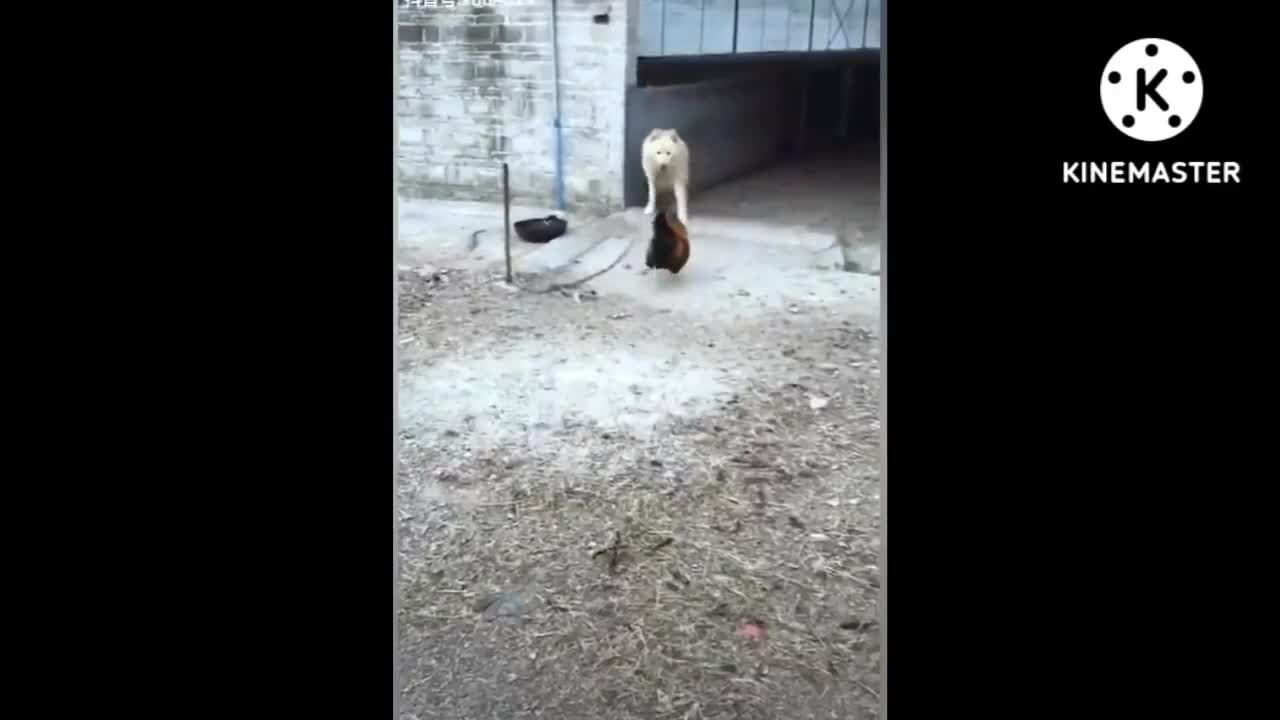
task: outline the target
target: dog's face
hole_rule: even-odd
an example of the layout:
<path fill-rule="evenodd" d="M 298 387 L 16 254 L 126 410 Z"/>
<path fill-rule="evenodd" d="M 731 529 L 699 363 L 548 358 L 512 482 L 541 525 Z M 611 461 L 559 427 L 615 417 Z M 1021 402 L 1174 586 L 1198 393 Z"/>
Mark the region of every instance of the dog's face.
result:
<path fill-rule="evenodd" d="M 669 164 L 673 156 L 677 151 L 682 141 L 675 129 L 655 129 L 649 135 L 647 143 L 654 158 L 660 166 L 664 167 Z"/>

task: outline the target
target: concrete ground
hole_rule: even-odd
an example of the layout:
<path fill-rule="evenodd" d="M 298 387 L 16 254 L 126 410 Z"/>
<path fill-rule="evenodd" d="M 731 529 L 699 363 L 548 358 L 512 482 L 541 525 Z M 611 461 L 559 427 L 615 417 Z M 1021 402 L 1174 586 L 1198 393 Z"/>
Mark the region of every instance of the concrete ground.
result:
<path fill-rule="evenodd" d="M 637 207 L 602 219 L 567 216 L 570 232 L 545 246 L 527 243 L 510 233 L 514 273 L 552 274 L 547 277 L 563 283 L 591 274 L 610 264 L 632 242 L 620 266 L 590 282 L 598 293 L 628 297 L 637 302 L 670 309 L 682 307 L 713 308 L 741 315 L 763 307 L 836 303 L 859 315 L 878 318 L 879 286 L 879 170 L 876 156 L 865 151 L 855 154 L 828 154 L 784 165 L 715 188 L 690 200 L 691 260 L 678 276 L 644 273 L 644 258 L 651 224 Z M 502 208 L 491 204 L 454 201 L 401 200 L 401 261 L 408 266 L 426 265 L 498 272 L 505 270 Z M 511 222 L 554 214 L 551 209 L 517 206 L 511 209 Z M 872 275 L 837 272 L 848 266 Z M 837 233 L 844 233 L 845 242 L 837 243 Z"/>
<path fill-rule="evenodd" d="M 631 243 L 618 266 L 578 288 L 547 293 L 524 292 L 503 283 L 502 210 L 489 204 L 401 200 L 400 293 L 402 709 L 405 718 L 874 718 L 878 688 L 879 386 L 878 167 L 847 157 L 779 167 L 693 197 L 690 212 L 691 258 L 681 274 L 643 270 L 649 224 L 637 208 L 598 219 L 569 217 L 570 233 L 541 247 L 512 238 L 514 271 L 526 289 L 582 278 L 610 264 Z M 517 207 L 511 221 L 549 214 L 546 208 Z M 652 553 L 602 551 L 651 543 Z"/>

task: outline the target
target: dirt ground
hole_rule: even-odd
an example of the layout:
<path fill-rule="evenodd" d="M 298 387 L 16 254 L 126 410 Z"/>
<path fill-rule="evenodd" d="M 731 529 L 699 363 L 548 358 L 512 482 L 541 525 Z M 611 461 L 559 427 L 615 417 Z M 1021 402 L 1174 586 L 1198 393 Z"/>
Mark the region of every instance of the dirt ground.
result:
<path fill-rule="evenodd" d="M 449 267 L 417 259 L 400 270 L 401 713 L 403 718 L 554 718 L 558 720 L 876 718 L 879 706 L 879 350 L 877 277 L 807 266 L 813 253 L 770 250 L 754 256 L 728 244 L 734 269 L 707 271 L 718 259 L 695 240 L 690 267 L 701 260 L 704 276 L 646 276 L 630 263 L 611 272 L 625 279 L 563 293 L 534 294 L 510 289 L 493 266 Z"/>

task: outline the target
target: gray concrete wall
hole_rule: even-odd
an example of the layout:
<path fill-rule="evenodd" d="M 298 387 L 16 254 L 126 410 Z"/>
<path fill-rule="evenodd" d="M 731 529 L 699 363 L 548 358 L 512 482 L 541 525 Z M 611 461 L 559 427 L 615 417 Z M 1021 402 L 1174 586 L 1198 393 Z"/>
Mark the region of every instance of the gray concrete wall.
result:
<path fill-rule="evenodd" d="M 501 200 L 501 162 L 509 162 L 513 202 L 550 208 L 554 206 L 554 99 L 550 0 L 510 0 L 502 7 L 471 7 L 454 0 L 439 0 L 438 7 L 402 9 L 399 14 L 401 84 L 397 104 L 399 127 L 398 161 L 402 194 L 412 197 L 482 200 Z M 561 97 L 566 201 L 572 211 L 605 212 L 621 207 L 623 188 L 625 97 L 628 46 L 628 0 L 558 0 Z M 591 16 L 609 12 L 608 24 L 594 24 Z"/>
<path fill-rule="evenodd" d="M 640 162 L 640 148 L 645 137 L 652 128 L 675 128 L 691 148 L 691 196 L 703 189 L 760 168 L 777 159 L 794 105 L 794 99 L 781 80 L 782 75 L 756 75 L 749 77 L 705 81 L 688 84 L 628 88 L 626 103 L 626 145 L 630 150 L 626 165 L 626 206 L 644 205 L 647 198 L 647 187 Z"/>

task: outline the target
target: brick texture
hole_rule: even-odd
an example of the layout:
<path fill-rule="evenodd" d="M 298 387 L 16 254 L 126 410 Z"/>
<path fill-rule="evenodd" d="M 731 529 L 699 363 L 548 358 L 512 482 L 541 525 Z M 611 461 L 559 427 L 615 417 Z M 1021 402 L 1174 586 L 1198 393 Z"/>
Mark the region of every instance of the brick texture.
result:
<path fill-rule="evenodd" d="M 399 95 L 397 104 L 399 135 L 398 159 L 402 194 L 413 197 L 483 200 L 501 200 L 501 162 L 509 163 L 513 203 L 554 207 L 555 137 L 553 123 L 555 108 L 550 0 L 509 0 L 493 8 L 461 5 L 400 10 Z M 622 207 L 628 0 L 562 0 L 558 3 L 561 107 L 566 205 L 575 212 L 602 213 Z M 593 24 L 591 17 L 608 9 L 609 24 Z"/>

